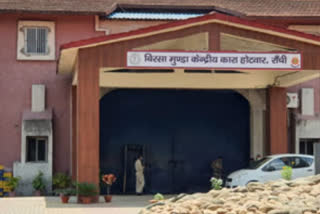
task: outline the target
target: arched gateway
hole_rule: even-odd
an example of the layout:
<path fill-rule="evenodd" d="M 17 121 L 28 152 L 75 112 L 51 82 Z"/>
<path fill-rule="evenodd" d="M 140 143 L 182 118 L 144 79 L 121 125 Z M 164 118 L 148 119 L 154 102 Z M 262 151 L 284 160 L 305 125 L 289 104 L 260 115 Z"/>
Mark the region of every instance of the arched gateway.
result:
<path fill-rule="evenodd" d="M 318 37 L 279 28 L 267 26 L 259 23 L 219 14 L 212 14 L 204 16 L 165 24 L 129 32 L 90 39 L 63 45 L 61 50 L 58 69 L 60 73 L 73 73 L 72 101 L 73 159 L 72 171 L 74 179 L 99 184 L 99 174 L 100 168 L 113 166 L 111 157 L 119 144 L 125 144 L 132 138 L 139 144 L 137 136 L 146 144 L 150 143 L 157 148 L 158 153 L 167 155 L 166 159 L 172 159 L 171 163 L 178 165 L 178 160 L 184 159 L 188 180 L 180 183 L 190 185 L 196 191 L 198 181 L 203 189 L 208 177 L 206 162 L 210 155 L 202 148 L 207 148 L 212 141 L 222 141 L 233 146 L 224 150 L 217 146 L 219 151 L 227 157 L 246 154 L 242 161 L 249 160 L 248 144 L 244 143 L 248 134 L 248 104 L 242 101 L 234 102 L 241 96 L 229 90 L 239 90 L 250 98 L 252 93 L 258 95 L 250 101 L 250 152 L 251 156 L 258 153 L 271 154 L 288 152 L 287 131 L 286 87 L 319 77 L 320 59 L 320 41 Z M 167 106 L 163 118 L 156 114 L 147 115 L 151 108 L 161 108 L 160 100 L 175 104 L 172 109 Z M 195 140 L 204 144 L 199 146 L 199 163 L 187 163 Z M 168 133 L 159 135 L 155 131 L 156 122 L 149 125 L 149 120 L 159 120 L 162 127 L 169 125 Z M 192 171 L 202 172 L 203 168 L 206 173 L 204 180 L 193 179 Z M 129 110 L 136 109 L 136 113 L 128 114 L 129 120 L 123 119 L 125 105 L 130 106 Z M 100 98 L 104 90 L 113 90 L 115 89 L 126 89 L 112 92 L 102 98 L 100 107 Z M 177 99 L 189 105 L 182 105 L 171 97 L 178 94 Z M 141 108 L 137 108 L 138 102 L 149 99 Z M 210 101 L 209 105 L 194 105 L 193 100 L 198 103 Z M 122 96 L 126 105 L 116 104 Z M 175 171 L 170 172 L 168 167 L 163 173 L 174 175 Z M 237 145 L 231 131 L 240 139 Z M 167 184 L 177 182 L 173 180 L 158 184 Z M 182 144 L 186 146 L 185 151 L 180 153 Z M 220 126 L 212 122 L 216 117 Z M 150 133 L 154 132 L 152 139 L 145 133 Z M 182 111 L 171 111 L 175 108 L 182 108 Z M 189 126 L 191 120 L 198 126 Z M 228 113 L 225 117 L 222 112 L 226 109 Z M 188 138 L 181 132 L 191 134 Z M 229 157 L 225 162 L 231 166 Z M 130 132 L 131 128 L 136 128 L 136 132 Z M 105 153 L 109 157 L 99 157 Z M 210 91 L 219 89 L 228 91 Z M 156 155 L 156 152 L 145 153 Z M 182 185 L 181 189 L 189 190 Z M 197 110 L 192 112 L 191 106 Z M 192 91 L 204 89 L 207 91 Z M 184 121 L 189 114 L 189 120 Z M 110 133 L 110 138 L 104 133 Z M 161 157 L 156 157 L 156 163 Z M 168 186 L 167 191 L 173 191 Z M 116 134 L 120 130 L 125 132 Z M 206 108 L 203 112 L 200 108 Z"/>
<path fill-rule="evenodd" d="M 224 157 L 224 173 L 227 174 L 237 169 L 247 166 L 249 160 L 250 138 L 249 131 L 250 127 L 249 120 L 249 105 L 246 99 L 236 92 L 229 90 L 204 91 L 184 90 L 117 90 L 105 95 L 100 101 L 100 167 L 102 172 L 111 172 L 117 174 L 119 178 L 112 191 L 131 193 L 135 193 L 135 185 L 134 160 L 141 151 L 144 155 L 146 184 L 146 192 L 153 193 L 169 193 L 207 191 L 210 185 L 209 181 L 212 176 L 211 162 L 220 156 Z"/>

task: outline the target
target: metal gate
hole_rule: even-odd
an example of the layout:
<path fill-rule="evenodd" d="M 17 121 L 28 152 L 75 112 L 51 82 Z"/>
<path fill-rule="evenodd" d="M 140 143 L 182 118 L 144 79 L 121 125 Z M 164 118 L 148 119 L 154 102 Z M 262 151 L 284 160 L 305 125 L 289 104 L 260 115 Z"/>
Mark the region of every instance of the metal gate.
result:
<path fill-rule="evenodd" d="M 126 193 L 134 193 L 135 186 L 133 153 L 128 161 L 128 151 L 124 149 L 126 145 L 139 145 L 143 148 L 145 159 L 145 172 L 146 186 L 145 191 L 151 193 L 173 193 L 207 191 L 210 187 L 209 179 L 212 175 L 211 162 L 219 156 L 224 157 L 224 175 L 247 165 L 249 158 L 250 139 L 249 134 L 249 104 L 242 96 L 231 90 L 221 91 L 150 90 L 118 90 L 112 92 L 101 99 L 100 104 L 100 161 L 101 171 L 105 173 L 115 173 L 119 179 L 113 187 L 113 193 L 122 193 L 124 189 Z M 127 155 L 127 161 L 124 160 Z"/>

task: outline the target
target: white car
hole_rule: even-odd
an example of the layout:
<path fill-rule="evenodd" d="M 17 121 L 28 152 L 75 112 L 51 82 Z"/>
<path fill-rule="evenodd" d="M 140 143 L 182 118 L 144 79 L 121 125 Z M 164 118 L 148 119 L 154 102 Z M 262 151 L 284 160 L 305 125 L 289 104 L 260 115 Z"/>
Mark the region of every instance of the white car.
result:
<path fill-rule="evenodd" d="M 279 154 L 265 157 L 259 160 L 252 163 L 248 168 L 235 171 L 228 176 L 226 182 L 226 187 L 231 187 L 244 186 L 251 182 L 260 182 L 262 183 L 273 180 L 281 179 L 281 171 L 285 165 L 292 167 L 292 180 L 301 177 L 310 176 L 315 174 L 314 157 L 310 155 L 292 154 Z"/>

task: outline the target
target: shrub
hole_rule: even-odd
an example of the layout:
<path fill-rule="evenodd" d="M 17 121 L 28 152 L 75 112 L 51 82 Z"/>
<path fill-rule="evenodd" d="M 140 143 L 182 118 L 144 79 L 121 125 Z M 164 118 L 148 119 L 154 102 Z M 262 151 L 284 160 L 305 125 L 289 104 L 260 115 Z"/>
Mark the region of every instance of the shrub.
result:
<path fill-rule="evenodd" d="M 153 199 L 156 200 L 160 201 L 158 200 L 164 200 L 165 199 L 163 195 L 159 193 L 155 194 L 157 195 L 154 195 Z"/>
<path fill-rule="evenodd" d="M 55 191 L 56 194 L 61 194 L 65 196 L 69 196 L 76 195 L 76 190 L 74 188 L 70 187 L 71 188 L 57 189 Z"/>
<path fill-rule="evenodd" d="M 222 188 L 222 186 L 223 182 L 222 179 L 218 179 L 214 177 L 213 176 L 210 180 L 212 189 L 219 190 L 223 189 Z"/>
<path fill-rule="evenodd" d="M 36 190 L 42 191 L 46 188 L 45 187 L 43 176 L 43 173 L 40 171 L 36 177 L 34 179 L 32 183 L 33 188 Z"/>
<path fill-rule="evenodd" d="M 15 190 L 18 185 L 21 178 L 19 177 L 11 177 L 8 179 L 8 183 L 7 181 L 6 185 L 10 190 L 11 192 Z"/>
<path fill-rule="evenodd" d="M 88 182 L 85 182 L 81 183 L 77 183 L 77 193 L 81 196 L 94 196 L 98 194 L 97 188 L 95 184 L 87 183 Z"/>
<path fill-rule="evenodd" d="M 70 187 L 72 183 L 71 177 L 63 173 L 58 173 L 53 176 L 53 185 L 55 189 L 64 189 Z"/>
<path fill-rule="evenodd" d="M 291 180 L 292 174 L 292 167 L 288 166 L 284 166 L 281 172 L 281 175 L 283 179 L 287 180 Z"/>

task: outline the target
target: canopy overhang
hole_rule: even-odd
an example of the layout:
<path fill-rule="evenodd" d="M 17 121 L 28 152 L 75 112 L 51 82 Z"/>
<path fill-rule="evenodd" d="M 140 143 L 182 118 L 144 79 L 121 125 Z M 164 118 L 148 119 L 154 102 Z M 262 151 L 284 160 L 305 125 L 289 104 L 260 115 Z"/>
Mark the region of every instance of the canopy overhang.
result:
<path fill-rule="evenodd" d="M 103 68 L 100 71 L 100 79 L 99 83 L 101 87 L 116 88 L 151 88 L 158 89 L 156 88 L 170 89 L 174 88 L 183 89 L 254 89 L 265 88 L 269 86 L 288 87 L 294 85 L 316 78 L 320 77 L 319 71 L 272 71 L 250 70 L 242 70 L 242 73 L 205 73 L 193 74 L 187 73 L 182 69 L 177 69 L 172 73 L 121 73 L 107 72 Z M 74 83 L 76 86 L 77 82 L 75 79 Z"/>
<path fill-rule="evenodd" d="M 215 13 L 199 17 L 183 20 L 123 33 L 88 39 L 67 44 L 61 47 L 58 69 L 59 73 L 74 73 L 73 85 L 77 85 L 78 54 L 80 50 L 95 49 L 96 56 L 92 56 L 99 65 L 100 87 L 129 88 L 179 88 L 202 89 L 249 88 L 265 88 L 271 85 L 283 87 L 287 87 L 319 77 L 320 65 L 320 59 L 316 53 L 320 53 L 320 38 L 312 35 L 277 27 L 268 26 L 254 21 L 250 21 L 235 17 Z M 126 62 L 127 51 L 134 50 L 168 50 L 191 51 L 231 51 L 244 52 L 249 51 L 266 52 L 283 51 L 296 53 L 300 52 L 303 58 L 303 66 L 300 70 L 284 69 L 280 70 L 270 69 L 256 70 L 234 69 L 242 73 L 185 73 L 183 68 L 171 68 L 175 71 L 171 73 L 157 73 L 111 72 L 115 70 L 124 68 L 128 69 Z"/>

